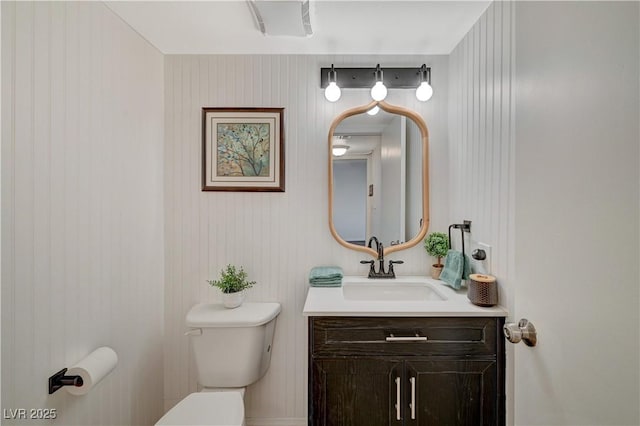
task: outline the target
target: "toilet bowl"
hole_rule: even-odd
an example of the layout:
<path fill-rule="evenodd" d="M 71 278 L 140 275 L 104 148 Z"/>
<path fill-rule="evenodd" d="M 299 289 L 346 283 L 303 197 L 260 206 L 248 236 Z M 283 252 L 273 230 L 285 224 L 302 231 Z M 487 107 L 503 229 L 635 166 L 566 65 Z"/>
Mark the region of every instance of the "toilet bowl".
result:
<path fill-rule="evenodd" d="M 187 333 L 194 353 L 198 382 L 203 388 L 201 392 L 191 393 L 170 410 L 157 422 L 155 426 L 193 426 L 197 425 L 226 426 L 244 426 L 244 388 L 260 379 L 266 372 L 270 364 L 276 319 L 281 308 L 279 303 L 247 303 L 235 309 L 228 309 L 219 304 L 198 304 L 189 311 L 186 318 L 186 324 L 190 329 Z"/>
<path fill-rule="evenodd" d="M 244 405 L 243 400 L 238 392 L 200 392 L 190 394 L 165 414 L 156 424 L 156 426 L 244 426 Z"/>

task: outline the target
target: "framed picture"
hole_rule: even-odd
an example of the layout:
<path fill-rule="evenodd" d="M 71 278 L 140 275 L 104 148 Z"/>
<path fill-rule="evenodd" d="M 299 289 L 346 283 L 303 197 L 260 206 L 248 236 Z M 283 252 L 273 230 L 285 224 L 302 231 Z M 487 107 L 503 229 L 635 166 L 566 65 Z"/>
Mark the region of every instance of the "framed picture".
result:
<path fill-rule="evenodd" d="M 284 108 L 202 108 L 203 124 L 203 140 L 202 191 L 264 191 L 285 192 L 284 123 Z"/>

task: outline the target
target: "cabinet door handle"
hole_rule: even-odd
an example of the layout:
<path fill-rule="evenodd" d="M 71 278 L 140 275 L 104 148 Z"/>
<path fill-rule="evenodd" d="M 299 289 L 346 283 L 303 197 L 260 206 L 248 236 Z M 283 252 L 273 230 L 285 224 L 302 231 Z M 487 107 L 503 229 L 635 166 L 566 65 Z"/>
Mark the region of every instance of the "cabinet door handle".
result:
<path fill-rule="evenodd" d="M 401 409 L 400 402 L 400 391 L 401 393 L 400 386 L 400 378 L 396 377 L 395 381 L 396 385 L 396 402 L 395 406 L 396 410 L 396 418 L 397 420 L 401 420 L 401 416 L 400 409 Z"/>
<path fill-rule="evenodd" d="M 386 339 L 387 342 L 410 342 L 427 341 L 427 337 L 425 336 L 420 336 L 416 334 L 415 336 L 395 336 L 392 334 L 389 335 L 391 336 L 387 336 Z"/>
<path fill-rule="evenodd" d="M 416 381 L 415 377 L 411 377 L 410 379 L 411 387 L 411 400 L 410 404 L 411 412 L 411 419 L 414 420 L 415 418 L 415 412 L 416 394 L 415 381 Z"/>

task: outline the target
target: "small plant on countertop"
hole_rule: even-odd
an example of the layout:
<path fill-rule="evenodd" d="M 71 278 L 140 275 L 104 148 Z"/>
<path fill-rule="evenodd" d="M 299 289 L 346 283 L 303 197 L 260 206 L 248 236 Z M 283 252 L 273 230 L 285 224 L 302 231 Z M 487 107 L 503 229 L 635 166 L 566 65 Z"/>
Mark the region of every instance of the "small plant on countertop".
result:
<path fill-rule="evenodd" d="M 443 233 L 439 232 L 433 232 L 427 236 L 427 237 L 424 241 L 424 247 L 427 253 L 432 256 L 437 258 L 437 263 L 432 266 L 436 267 L 442 267 L 441 259 L 446 256 L 449 249 L 449 240 L 447 235 Z"/>
<path fill-rule="evenodd" d="M 221 270 L 221 275 L 219 280 L 207 280 L 210 285 L 214 287 L 218 287 L 223 293 L 236 293 L 252 287 L 256 282 L 247 280 L 247 275 L 241 266 L 238 271 L 234 265 L 228 264 L 226 269 Z"/>

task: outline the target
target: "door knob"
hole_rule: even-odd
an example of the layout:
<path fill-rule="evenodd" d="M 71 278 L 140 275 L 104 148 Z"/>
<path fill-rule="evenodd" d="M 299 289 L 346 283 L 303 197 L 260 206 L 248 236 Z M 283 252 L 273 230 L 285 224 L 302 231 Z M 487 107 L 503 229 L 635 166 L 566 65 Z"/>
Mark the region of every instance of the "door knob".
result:
<path fill-rule="evenodd" d="M 515 344 L 523 341 L 528 346 L 536 346 L 537 342 L 537 333 L 533 324 L 526 319 L 521 319 L 518 324 L 512 323 L 508 323 L 504 325 L 503 330 L 505 338 L 510 342 Z"/>

